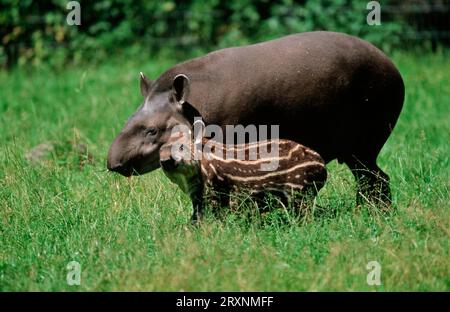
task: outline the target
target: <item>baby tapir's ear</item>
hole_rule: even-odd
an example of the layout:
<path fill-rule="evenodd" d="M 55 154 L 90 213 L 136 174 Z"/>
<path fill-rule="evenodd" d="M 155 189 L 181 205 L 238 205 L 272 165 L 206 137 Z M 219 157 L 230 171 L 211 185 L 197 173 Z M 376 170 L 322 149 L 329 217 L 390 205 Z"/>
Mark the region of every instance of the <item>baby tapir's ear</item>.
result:
<path fill-rule="evenodd" d="M 140 89 L 142 96 L 146 97 L 151 89 L 152 83 L 141 71 L 140 74 Z"/>

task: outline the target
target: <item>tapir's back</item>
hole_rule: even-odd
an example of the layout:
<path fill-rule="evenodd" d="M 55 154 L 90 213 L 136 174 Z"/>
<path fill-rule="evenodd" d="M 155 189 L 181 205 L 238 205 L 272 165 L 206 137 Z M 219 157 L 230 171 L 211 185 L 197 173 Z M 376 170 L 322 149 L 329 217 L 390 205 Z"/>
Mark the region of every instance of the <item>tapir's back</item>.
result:
<path fill-rule="evenodd" d="M 222 49 L 177 65 L 166 72 L 156 81 L 170 88 L 173 76 L 179 73 L 185 73 L 191 81 L 189 100 L 203 115 L 220 114 L 214 110 L 216 103 L 226 104 L 226 110 L 242 113 L 242 107 L 255 106 L 261 101 L 283 107 L 296 103 L 303 98 L 311 97 L 319 101 L 326 95 L 339 93 L 340 89 L 347 87 L 353 82 L 358 82 L 355 77 L 361 69 L 368 75 L 382 74 L 386 78 L 401 79 L 394 65 L 381 51 L 369 43 L 358 38 L 340 33 L 319 31 L 296 34 L 252 45 Z"/>

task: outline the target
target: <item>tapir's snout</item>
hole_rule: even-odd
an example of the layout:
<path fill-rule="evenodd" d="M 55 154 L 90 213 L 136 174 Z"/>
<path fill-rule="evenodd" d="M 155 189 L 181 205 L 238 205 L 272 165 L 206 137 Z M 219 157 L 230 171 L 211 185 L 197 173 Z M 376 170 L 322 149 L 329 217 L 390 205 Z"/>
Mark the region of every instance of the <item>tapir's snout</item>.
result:
<path fill-rule="evenodd" d="M 127 177 L 131 176 L 133 171 L 132 168 L 131 168 L 120 163 L 112 163 L 108 158 L 107 165 L 108 170 L 122 174 L 122 175 Z"/>
<path fill-rule="evenodd" d="M 131 175 L 133 171 L 131 167 L 127 164 L 122 161 L 124 154 L 123 156 L 122 147 L 121 149 L 119 138 L 114 141 L 109 150 L 107 160 L 107 169 L 111 171 L 119 173 L 127 177 Z"/>
<path fill-rule="evenodd" d="M 131 175 L 133 171 L 131 167 L 121 162 L 114 154 L 110 152 L 108 155 L 107 162 L 107 169 L 111 171 L 119 173 L 127 177 Z"/>
<path fill-rule="evenodd" d="M 154 170 L 159 167 L 159 155 L 157 145 L 154 145 L 154 149 L 147 153 L 143 152 L 141 148 L 130 148 L 130 144 L 122 135 L 119 135 L 109 148 L 106 167 L 111 171 L 116 172 L 126 177 L 133 175 L 141 175 Z"/>

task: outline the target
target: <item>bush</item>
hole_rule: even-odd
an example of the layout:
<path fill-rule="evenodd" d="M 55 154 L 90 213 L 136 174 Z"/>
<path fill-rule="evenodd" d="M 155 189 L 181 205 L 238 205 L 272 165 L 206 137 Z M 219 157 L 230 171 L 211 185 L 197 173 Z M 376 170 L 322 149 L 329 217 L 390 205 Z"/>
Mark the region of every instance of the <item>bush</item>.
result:
<path fill-rule="evenodd" d="M 0 52 L 0 62 L 4 67 L 16 64 L 28 64 L 39 65 L 45 62 L 57 67 L 61 67 L 68 63 L 78 63 L 84 60 L 99 61 L 113 54 L 119 54 L 133 46 L 136 51 L 159 51 L 166 48 L 187 52 L 197 49 L 206 50 L 233 45 L 238 45 L 281 36 L 292 33 L 315 30 L 329 30 L 345 32 L 367 39 L 386 51 L 404 44 L 405 33 L 412 33 L 420 24 L 408 23 L 408 11 L 403 15 L 384 13 L 382 5 L 382 26 L 370 26 L 365 22 L 368 12 L 366 8 L 367 2 L 358 0 L 305 0 L 301 1 L 283 0 L 279 1 L 257 0 L 233 0 L 224 2 L 217 0 L 206 1 L 200 0 L 138 1 L 116 0 L 81 1 L 81 26 L 69 26 L 66 22 L 68 0 L 33 1 L 29 0 L 0 0 L 2 4 L 0 15 L 0 37 L 2 41 Z M 399 5 L 400 1 L 392 0 L 387 3 Z"/>

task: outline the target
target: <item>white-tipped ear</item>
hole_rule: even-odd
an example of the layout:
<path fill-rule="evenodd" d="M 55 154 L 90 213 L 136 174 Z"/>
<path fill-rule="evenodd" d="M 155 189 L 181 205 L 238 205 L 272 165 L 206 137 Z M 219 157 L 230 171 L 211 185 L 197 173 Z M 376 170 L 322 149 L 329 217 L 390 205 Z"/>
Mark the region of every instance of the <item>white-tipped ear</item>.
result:
<path fill-rule="evenodd" d="M 190 82 L 188 77 L 186 75 L 182 74 L 177 74 L 179 75 L 176 75 L 173 81 L 172 88 L 173 94 L 175 99 L 179 104 L 183 104 L 187 99 L 189 92 L 189 86 Z"/>
<path fill-rule="evenodd" d="M 140 73 L 140 89 L 142 96 L 146 97 L 148 94 L 150 90 L 152 84 L 150 80 L 141 72 Z"/>

